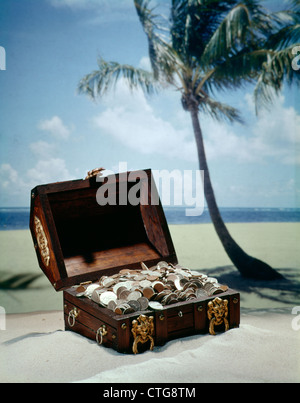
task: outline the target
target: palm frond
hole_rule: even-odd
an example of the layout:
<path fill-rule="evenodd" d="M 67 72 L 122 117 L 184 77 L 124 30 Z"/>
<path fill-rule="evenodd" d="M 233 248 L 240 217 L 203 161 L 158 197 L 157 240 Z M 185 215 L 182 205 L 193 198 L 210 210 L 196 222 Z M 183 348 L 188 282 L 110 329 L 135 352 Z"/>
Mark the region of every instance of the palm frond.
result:
<path fill-rule="evenodd" d="M 148 51 L 152 69 L 154 77 L 158 81 L 160 78 L 164 67 L 164 75 L 169 82 L 172 74 L 170 59 L 168 52 L 169 51 L 169 47 L 167 43 L 162 34 L 162 31 L 164 31 L 164 27 L 161 25 L 159 20 L 160 16 L 154 13 L 154 8 L 149 8 L 150 0 L 134 0 L 134 3 L 138 16 L 148 40 Z"/>
<path fill-rule="evenodd" d="M 251 19 L 249 11 L 245 5 L 241 3 L 236 6 L 228 13 L 214 33 L 207 44 L 201 58 L 202 63 L 207 64 L 212 64 L 218 61 L 229 57 L 231 53 L 239 48 L 239 44 L 243 43 L 251 25 Z"/>
<path fill-rule="evenodd" d="M 99 69 L 87 75 L 80 81 L 78 89 L 79 93 L 83 93 L 89 96 L 93 99 L 97 97 L 101 97 L 109 91 L 118 81 L 122 77 L 126 80 L 131 90 L 132 89 L 141 88 L 145 93 L 150 94 L 156 91 L 157 85 L 151 72 L 125 64 L 120 64 L 116 62 L 106 62 L 102 57 L 98 61 Z"/>
<path fill-rule="evenodd" d="M 300 84 L 300 76 L 298 72 L 293 69 L 293 60 L 295 56 L 293 50 L 296 47 L 300 47 L 300 42 L 297 46 L 294 44 L 286 48 L 279 51 L 266 51 L 267 55 L 267 59 L 265 63 L 263 63 L 261 74 L 260 74 L 254 91 L 254 95 L 256 106 L 256 110 L 257 114 L 261 107 L 265 107 L 273 102 L 274 98 L 281 90 L 285 81 L 289 85 L 295 84 L 299 86 Z"/>
<path fill-rule="evenodd" d="M 240 113 L 237 109 L 232 107 L 228 105 L 217 101 L 208 96 L 203 95 L 203 102 L 199 102 L 199 111 L 209 114 L 213 119 L 220 121 L 235 122 L 244 123 Z"/>
<path fill-rule="evenodd" d="M 246 48 L 238 52 L 230 58 L 225 60 L 215 66 L 213 75 L 210 79 L 207 84 L 211 92 L 229 90 L 234 90 L 242 87 L 248 83 L 254 83 L 260 74 L 263 63 L 266 62 L 268 55 L 268 51 L 264 49 L 252 50 Z"/>

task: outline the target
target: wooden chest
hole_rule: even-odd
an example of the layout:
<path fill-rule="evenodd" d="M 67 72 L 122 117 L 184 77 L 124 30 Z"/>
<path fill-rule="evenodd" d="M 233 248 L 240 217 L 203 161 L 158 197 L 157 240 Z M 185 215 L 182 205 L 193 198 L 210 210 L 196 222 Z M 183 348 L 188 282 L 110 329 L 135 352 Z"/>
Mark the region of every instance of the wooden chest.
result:
<path fill-rule="evenodd" d="M 40 267 L 57 291 L 63 290 L 64 303 L 65 328 L 76 332 L 123 353 L 138 353 L 156 346 L 165 344 L 168 340 L 193 334 L 224 331 L 239 326 L 240 318 L 240 294 L 204 276 L 178 265 L 176 254 L 151 171 L 152 170 L 128 172 L 104 177 L 92 176 L 85 179 L 42 185 L 33 189 L 31 195 L 30 228 Z M 124 300 L 124 293 L 112 298 L 114 303 L 102 302 L 116 292 L 115 287 L 122 287 L 134 293 L 135 300 L 140 302 L 139 307 Z M 135 283 L 123 287 L 127 277 Z"/>

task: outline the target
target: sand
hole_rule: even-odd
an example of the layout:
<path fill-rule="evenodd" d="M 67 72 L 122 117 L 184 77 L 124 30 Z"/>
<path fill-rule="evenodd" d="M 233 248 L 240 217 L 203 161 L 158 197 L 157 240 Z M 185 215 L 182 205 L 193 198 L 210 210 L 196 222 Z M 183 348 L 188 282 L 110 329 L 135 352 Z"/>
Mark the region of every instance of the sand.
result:
<path fill-rule="evenodd" d="M 198 269 L 216 277 L 241 292 L 241 327 L 216 336 L 198 335 L 172 341 L 163 346 L 139 355 L 124 355 L 98 345 L 94 342 L 71 332 L 65 332 L 62 311 L 62 293 L 56 293 L 44 275 L 36 279 L 28 289 L 0 290 L 0 306 L 6 310 L 6 316 L 0 314 L 0 331 L 0 382 L 53 382 L 144 383 L 178 383 L 225 382 L 300 382 L 300 376 L 300 280 L 300 223 L 230 224 L 229 228 L 233 236 L 248 253 L 269 263 L 287 278 L 284 282 L 256 282 L 243 279 L 226 256 L 210 224 L 169 226 L 179 261 L 193 269 Z M 13 274 L 26 273 L 36 274 L 40 273 L 29 231 L 0 231 L 0 281 Z"/>

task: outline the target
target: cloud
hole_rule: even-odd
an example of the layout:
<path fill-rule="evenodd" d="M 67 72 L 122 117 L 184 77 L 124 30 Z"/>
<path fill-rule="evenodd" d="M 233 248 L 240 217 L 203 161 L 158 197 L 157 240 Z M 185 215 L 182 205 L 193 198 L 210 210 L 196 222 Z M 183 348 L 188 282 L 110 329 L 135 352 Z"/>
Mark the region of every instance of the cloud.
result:
<path fill-rule="evenodd" d="M 73 179 L 69 172 L 66 166 L 66 162 L 60 158 L 51 158 L 47 160 L 39 160 L 34 167 L 30 169 L 26 172 L 26 176 L 28 181 L 28 183 L 36 185 L 61 181 Z"/>
<path fill-rule="evenodd" d="M 37 159 L 47 159 L 54 154 L 56 147 L 56 146 L 47 142 L 43 141 L 37 141 L 37 142 L 29 144 L 29 147 Z"/>
<path fill-rule="evenodd" d="M 0 167 L 0 181 L 2 189 L 7 189 L 10 185 L 14 186 L 17 184 L 18 180 L 18 174 L 16 170 L 12 168 L 12 166 L 11 165 L 7 163 L 3 163 Z"/>
<path fill-rule="evenodd" d="M 269 111 L 265 111 L 259 115 L 255 123 L 252 128 L 253 142 L 256 151 L 263 157 L 272 157 L 277 159 L 281 163 L 290 165 L 291 164 L 300 164 L 300 116 L 294 108 L 285 106 L 285 99 L 283 95 L 280 95 Z M 252 99 L 247 94 L 246 99 L 250 108 L 254 111 L 254 107 Z"/>
<path fill-rule="evenodd" d="M 139 63 L 138 67 L 148 71 L 151 71 L 151 65 L 150 58 L 147 56 L 143 57 L 142 57 Z"/>
<path fill-rule="evenodd" d="M 115 92 L 108 95 L 103 100 L 104 111 L 94 118 L 94 125 L 104 134 L 111 136 L 122 145 L 131 149 L 143 155 L 161 155 L 170 158 L 177 158 L 183 161 L 197 161 L 196 145 L 189 115 L 183 111 L 178 100 L 178 95 L 171 91 L 164 99 L 174 108 L 173 113 L 168 115 L 161 113 L 157 106 L 153 106 L 141 91 L 130 92 L 125 82 L 121 80 L 116 87 Z M 200 115 L 200 119 L 208 161 L 234 161 L 239 164 L 256 163 L 264 164 L 269 159 L 285 165 L 300 164 L 300 116 L 293 107 L 287 107 L 283 96 L 279 97 L 270 110 L 265 110 L 257 118 L 251 95 L 247 94 L 241 101 L 241 108 L 247 117 L 248 125 L 220 123 L 204 115 Z M 147 64 L 147 58 L 143 58 L 140 63 L 141 66 Z"/>
<path fill-rule="evenodd" d="M 100 0 L 49 0 L 50 4 L 55 7 L 68 7 L 78 9 L 96 7 L 98 3 L 98 7 L 99 6 Z"/>
<path fill-rule="evenodd" d="M 38 126 L 39 129 L 48 133 L 56 139 L 56 142 L 52 143 L 41 140 L 29 144 L 28 147 L 34 157 L 30 160 L 35 161 L 31 168 L 26 171 L 18 172 L 11 164 L 7 163 L 0 165 L 0 203 L 4 205 L 8 204 L 16 206 L 23 206 L 28 204 L 28 199 L 30 196 L 30 190 L 37 185 L 73 179 L 75 178 L 71 175 L 67 167 L 65 160 L 57 157 L 57 140 L 65 140 L 69 137 L 70 131 L 63 123 L 59 117 L 55 116 L 51 119 L 42 121 Z"/>
<path fill-rule="evenodd" d="M 53 7 L 60 8 L 68 8 L 74 11 L 82 12 L 83 11 L 89 11 L 93 13 L 90 18 L 88 16 L 87 24 L 97 24 L 105 22 L 127 21 L 133 20 L 137 21 L 137 16 L 134 7 L 133 1 L 129 0 L 119 0 L 115 1 L 109 0 L 47 0 Z"/>
<path fill-rule="evenodd" d="M 300 164 L 300 116 L 294 108 L 285 106 L 285 100 L 283 96 L 279 97 L 270 110 L 264 110 L 257 118 L 255 115 L 255 110 L 253 101 L 251 95 L 246 94 L 242 107 L 251 122 L 247 126 L 222 124 L 207 118 L 202 119 L 207 155 L 209 160 L 216 160 L 222 158 L 228 159 L 230 158 L 239 163 L 247 163 L 254 162 L 261 163 L 268 159 L 274 159 L 283 165 Z"/>
<path fill-rule="evenodd" d="M 124 81 L 120 81 L 114 94 L 110 94 L 104 101 L 105 109 L 102 113 L 94 118 L 94 125 L 104 133 L 112 137 L 121 144 L 141 154 L 148 155 L 154 154 L 163 156 L 167 158 L 180 158 L 184 160 L 192 160 L 197 161 L 194 138 L 191 129 L 185 125 L 177 125 L 165 120 L 157 114 L 141 91 L 130 92 Z"/>
<path fill-rule="evenodd" d="M 38 185 L 61 181 L 70 180 L 74 178 L 69 171 L 64 160 L 59 158 L 50 158 L 46 160 L 40 160 L 31 168 L 26 171 L 19 172 L 10 165 L 11 164 L 5 163 L 0 165 L 0 201 L 2 206 L 9 204 L 11 206 L 26 206 L 30 199 L 30 193 L 31 189 Z"/>
<path fill-rule="evenodd" d="M 38 128 L 43 131 L 47 132 L 54 137 L 65 140 L 69 137 L 71 131 L 62 121 L 58 116 L 55 116 L 48 120 L 44 120 L 39 123 Z"/>

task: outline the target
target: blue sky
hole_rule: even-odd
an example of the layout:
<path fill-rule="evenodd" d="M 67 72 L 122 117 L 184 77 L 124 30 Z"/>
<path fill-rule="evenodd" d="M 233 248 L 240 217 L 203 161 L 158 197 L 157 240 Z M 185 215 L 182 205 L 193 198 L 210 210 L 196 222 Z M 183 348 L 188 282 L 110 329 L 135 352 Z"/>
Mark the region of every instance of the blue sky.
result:
<path fill-rule="evenodd" d="M 78 81 L 86 74 L 97 68 L 97 57 L 101 55 L 106 59 L 141 66 L 148 66 L 147 43 L 131 0 L 0 0 L 0 45 L 6 50 L 6 70 L 0 72 L 0 206 L 30 206 L 30 189 L 39 184 L 84 177 L 88 170 L 100 166 L 118 172 L 119 162 L 126 161 L 129 169 L 151 168 L 155 170 L 197 170 L 198 166 L 194 139 L 189 115 L 182 110 L 179 94 L 171 89 L 147 99 L 140 91 L 132 95 L 122 81 L 115 91 L 96 103 L 77 93 Z M 207 156 L 218 204 L 225 207 L 299 207 L 300 184 L 299 179 L 300 110 L 299 95 L 296 89 L 286 89 L 269 111 L 261 111 L 259 117 L 255 117 L 252 96 L 253 88 L 248 86 L 245 90 L 222 95 L 218 98 L 240 108 L 247 125 L 229 125 L 217 123 L 206 117 L 200 116 L 207 152 Z M 273 6 L 282 2 L 272 2 Z"/>

